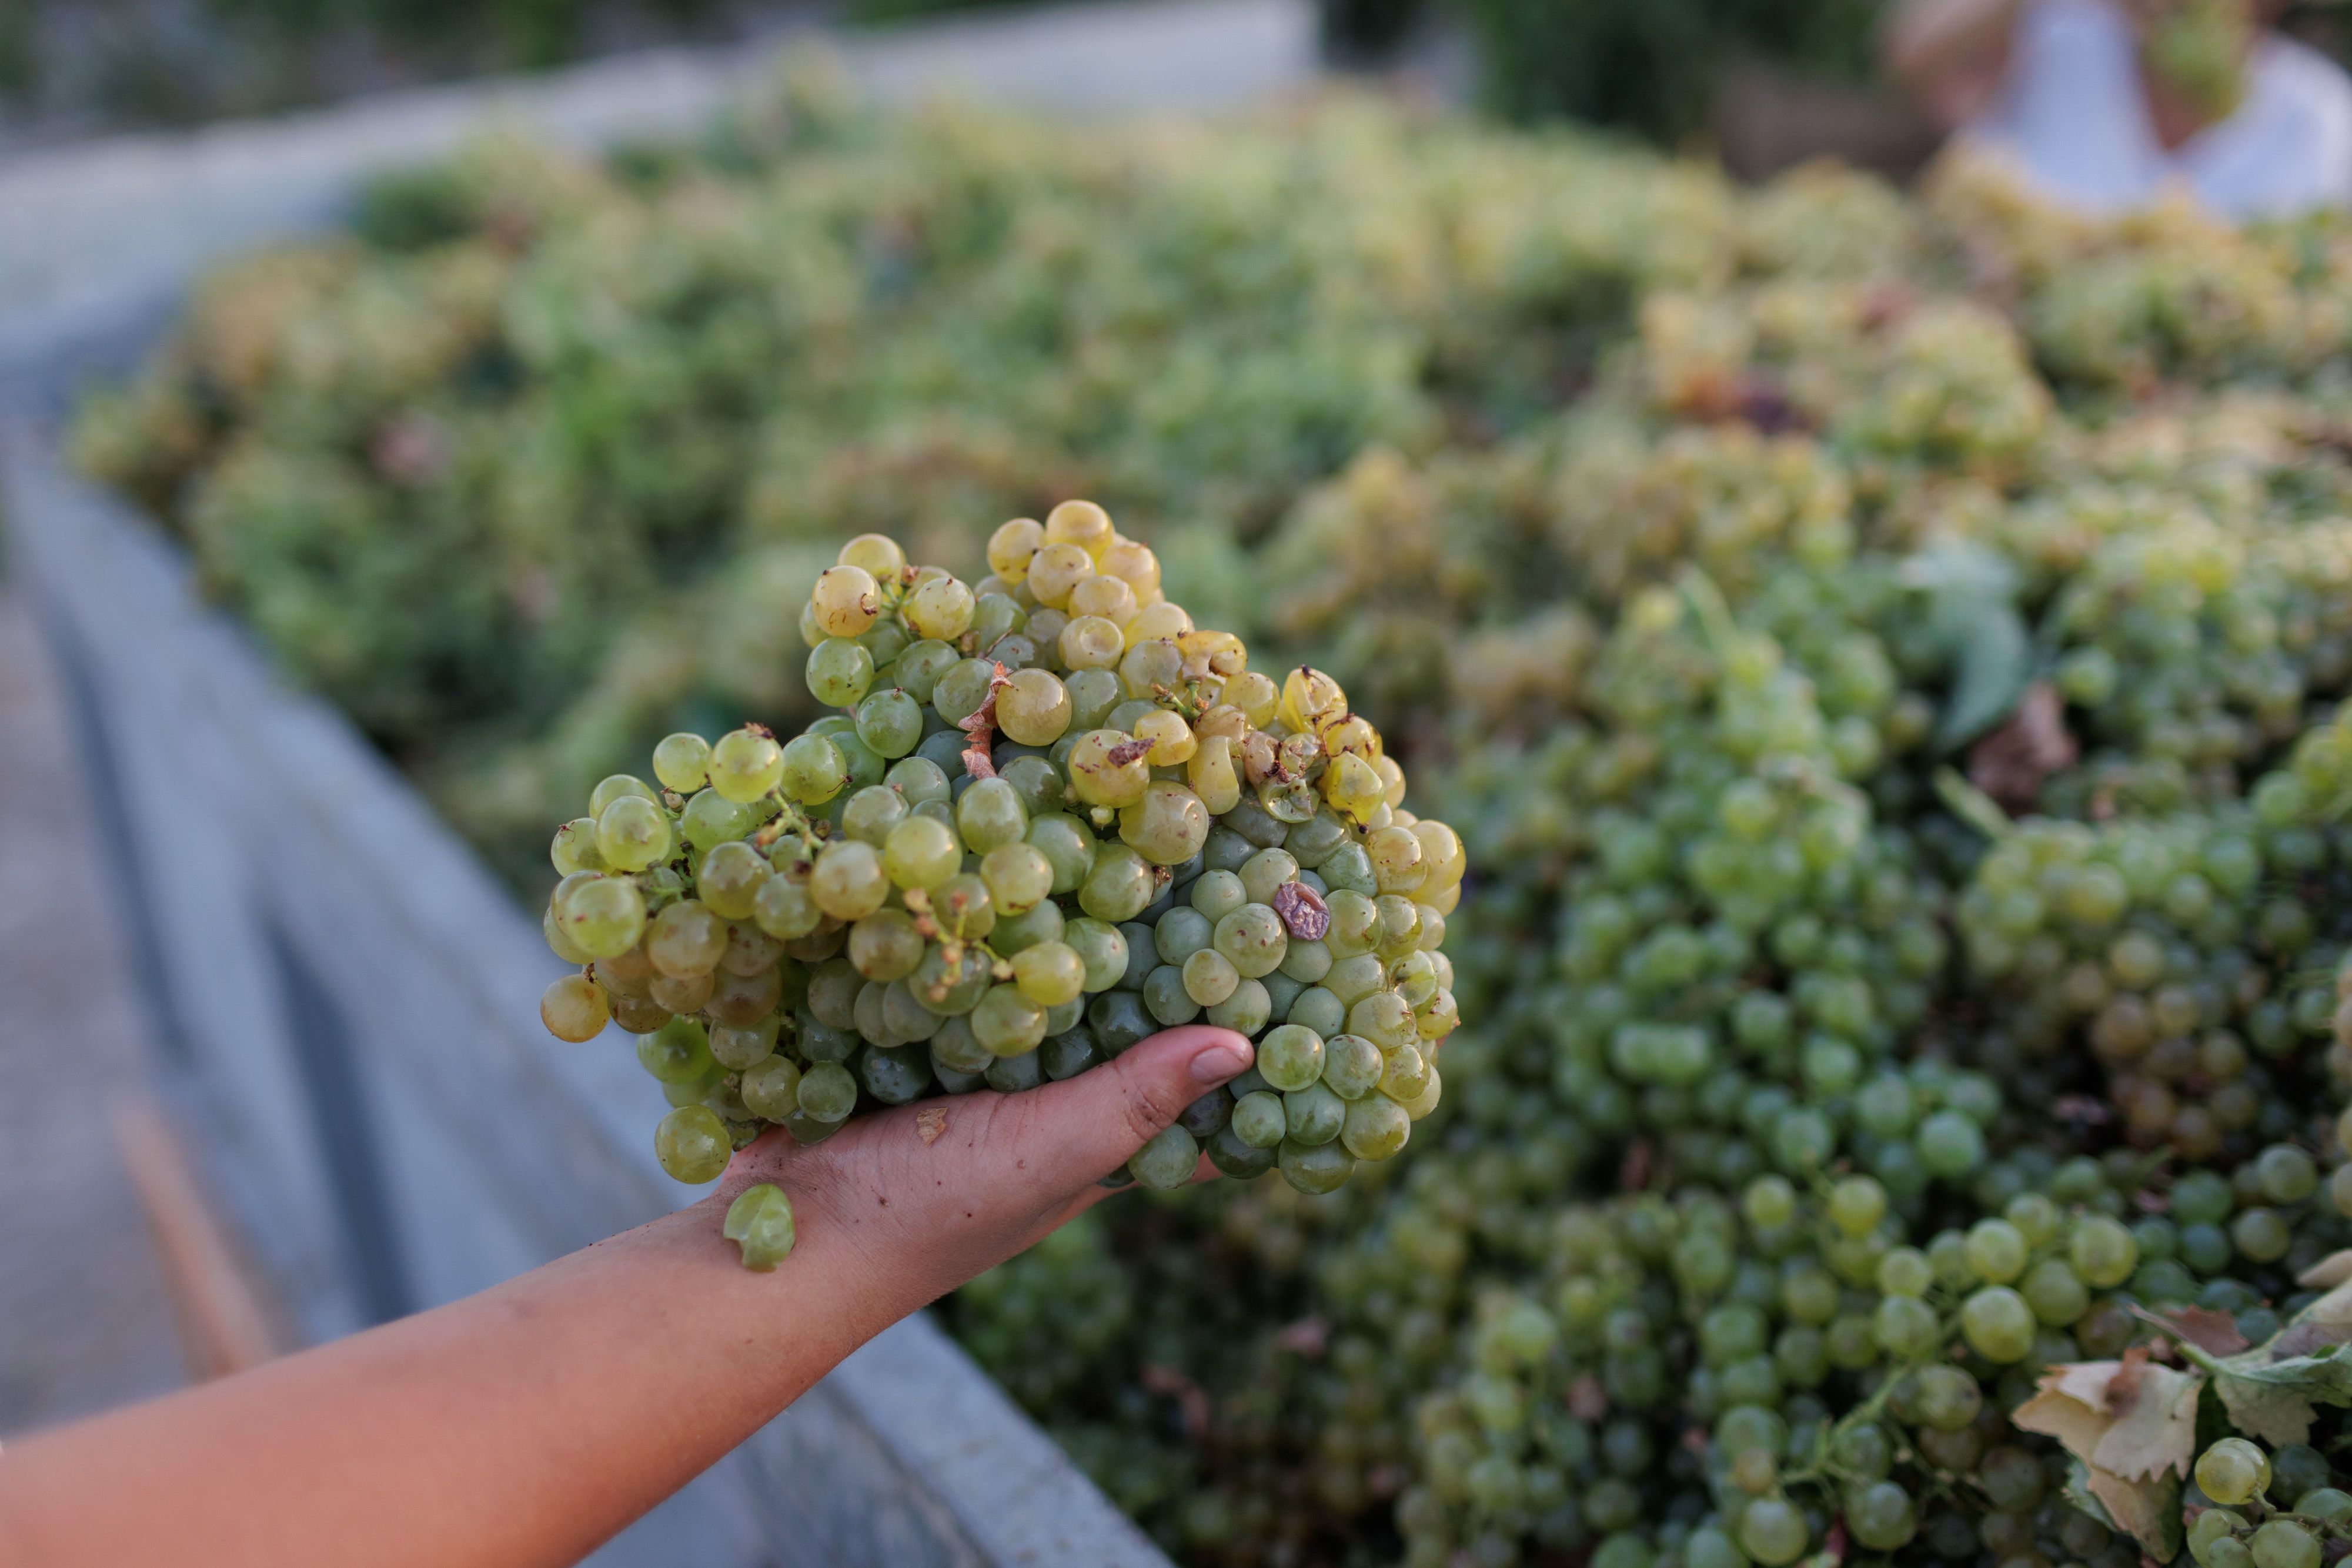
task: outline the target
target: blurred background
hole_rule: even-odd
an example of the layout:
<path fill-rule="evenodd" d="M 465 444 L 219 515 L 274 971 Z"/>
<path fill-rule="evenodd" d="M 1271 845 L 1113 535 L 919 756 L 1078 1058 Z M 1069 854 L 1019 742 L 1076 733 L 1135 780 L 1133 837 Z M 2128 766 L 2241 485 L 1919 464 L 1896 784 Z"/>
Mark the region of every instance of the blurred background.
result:
<path fill-rule="evenodd" d="M 1003 0 L 8 0 L 0 6 L 0 152 L 112 130 L 185 126 L 224 117 L 263 114 L 389 88 L 526 70 L 662 46 L 762 43 L 824 27 L 887 29 L 943 13 L 995 14 L 1034 9 Z M 1921 120 L 1874 82 L 1873 40 L 1889 0 L 1315 0 L 1320 36 L 1330 63 L 1348 69 L 1408 69 L 1513 119 L 1560 117 L 1617 128 L 1680 150 L 1714 149 L 1736 172 L 1760 172 L 1823 144 L 1882 167 L 1915 164 L 1933 139 Z M 2299 3 L 2288 8 L 2282 27 L 2344 58 L 2348 36 L 2335 5 Z"/>

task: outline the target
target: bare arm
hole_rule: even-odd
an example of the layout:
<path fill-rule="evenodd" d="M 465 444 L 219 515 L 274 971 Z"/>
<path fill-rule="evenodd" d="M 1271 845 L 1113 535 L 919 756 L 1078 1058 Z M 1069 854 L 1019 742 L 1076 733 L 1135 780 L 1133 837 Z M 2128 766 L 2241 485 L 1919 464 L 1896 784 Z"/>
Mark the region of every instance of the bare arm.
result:
<path fill-rule="evenodd" d="M 982 1093 L 907 1107 L 868 1119 L 807 1150 L 773 1133 L 738 1156 L 715 1197 L 462 1301 L 205 1386 L 37 1437 L 0 1454 L 0 1559 L 17 1568 L 155 1563 L 308 1568 L 325 1558 L 352 1567 L 509 1568 L 573 1563 L 725 1455 L 878 1331 L 1030 1244 L 1106 1194 L 1096 1185 L 1192 1101 L 1249 1064 L 1248 1044 L 1232 1031 L 1189 1026 L 1152 1036 L 1100 1070 L 1013 1097 Z M 726 1201 L 760 1180 L 783 1186 L 795 1206 L 799 1245 L 774 1273 L 748 1272 L 719 1231 Z M 945 1112 L 944 1128 L 918 1124 L 922 1108 Z"/>
<path fill-rule="evenodd" d="M 1949 130 L 1974 117 L 1989 104 L 2006 73 L 2021 0 L 1907 0 L 1889 22 L 1882 40 L 1882 57 L 1889 73 L 1909 89 L 1938 123 Z"/>

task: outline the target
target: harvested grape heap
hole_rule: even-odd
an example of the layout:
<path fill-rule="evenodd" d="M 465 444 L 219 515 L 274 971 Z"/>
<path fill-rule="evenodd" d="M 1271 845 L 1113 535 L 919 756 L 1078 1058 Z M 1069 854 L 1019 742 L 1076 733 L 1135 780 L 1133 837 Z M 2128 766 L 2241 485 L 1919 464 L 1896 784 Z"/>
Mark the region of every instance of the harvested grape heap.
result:
<path fill-rule="evenodd" d="M 1465 869 L 1457 835 L 1403 809 L 1404 774 L 1329 677 L 1301 665 L 1275 682 L 1233 634 L 1201 629 L 1160 591 L 1158 559 L 1093 504 L 1076 500 L 996 529 L 980 583 L 909 564 L 892 539 L 861 535 L 817 580 L 802 620 L 810 691 L 835 714 L 782 745 L 762 728 L 665 738 L 652 758 L 658 789 L 630 775 L 607 779 L 551 848 L 561 882 L 544 916 L 550 945 L 584 970 L 549 988 L 541 1015 L 559 1038 L 585 1041 L 617 1019 L 674 1105 L 655 1135 L 663 1167 L 679 1181 L 707 1182 L 768 1124 L 820 1142 L 858 1110 L 982 1089 L 1017 1092 L 1098 1066 L 1157 1029 L 1203 1019 L 1257 1041 L 1254 1069 L 1204 1096 L 1129 1162 L 1127 1175 L 1153 1188 L 1189 1182 L 1203 1152 L 1223 1174 L 1250 1178 L 1276 1169 L 1299 1192 L 1330 1193 L 1363 1162 L 1391 1159 L 1441 1096 L 1436 1051 L 1458 1021 L 1442 944 Z"/>
<path fill-rule="evenodd" d="M 984 533 L 950 525 L 1106 494 L 1160 551 L 1175 598 L 1333 679 L 1413 765 L 1415 801 L 1458 828 L 1476 876 L 1437 895 L 1465 1028 L 1445 1044 L 1445 1103 L 1334 1193 L 1226 1181 L 1106 1205 L 943 1306 L 954 1333 L 1157 1540 L 1194 1568 L 1955 1564 L 2314 1568 L 2347 1540 L 2342 1284 L 2352 1022 L 2338 979 L 2351 937 L 2352 247 L 2340 215 L 2235 232 L 2178 206 L 2098 223 L 2042 207 L 1988 169 L 1952 163 L 1911 194 L 1818 167 L 1746 191 L 1705 170 L 1339 99 L 1266 124 L 1085 137 L 949 115 L 894 128 L 795 101 L 702 149 L 585 165 L 482 154 L 403 197 L 434 218 L 404 239 L 270 257 L 218 287 L 159 371 L 84 426 L 91 459 L 163 506 L 281 655 L 394 744 L 478 843 L 545 820 L 667 733 L 761 716 L 779 733 L 666 743 L 651 783 L 613 779 L 557 858 L 608 940 L 667 920 L 676 977 L 632 941 L 558 991 L 550 1012 L 573 1034 L 616 1012 L 684 1109 L 669 1150 L 713 1165 L 762 1107 L 800 1126 L 926 1085 L 1033 1082 L 1188 1009 L 1256 1004 L 1200 890 L 1272 910 L 1284 936 L 1264 1021 L 1314 1027 L 1334 1065 L 1328 996 L 1371 978 L 1336 859 L 1381 908 L 1374 837 L 1240 767 L 1239 829 L 1208 836 L 1184 895 L 1141 882 L 1176 819 L 1084 796 L 1109 774 L 1211 796 L 1209 711 L 1140 707 L 1044 538 L 1015 530 L 949 650 L 961 597 L 862 541 L 832 580 L 793 646 L 793 618 L 844 537 L 918 517 L 917 555 L 981 573 Z M 1023 912 L 994 843 L 852 941 L 819 897 L 892 881 L 901 816 L 986 841 L 1008 786 L 1060 891 Z M 1277 847 L 1332 918 L 1318 983 L 1292 975 Z M 1210 1146 L 1287 1137 L 1297 1074 L 1280 1106 L 1245 1094 Z M 1274 741 L 1288 682 L 1233 670 L 1225 704 Z M 1088 540 L 1090 594 L 1150 613 L 1150 585 Z M 761 1197 L 729 1222 L 752 1260 L 789 1245 L 789 1210 Z M 1055 919 L 1086 1000 L 1054 1000 L 1072 970 L 1013 946 Z M 465 583 L 436 621 L 410 615 L 412 581 Z M 958 777 L 984 709 L 995 781 Z M 971 985 L 971 1010 L 935 1015 L 916 989 Z M 1154 768 L 1174 716 L 1195 757 Z"/>

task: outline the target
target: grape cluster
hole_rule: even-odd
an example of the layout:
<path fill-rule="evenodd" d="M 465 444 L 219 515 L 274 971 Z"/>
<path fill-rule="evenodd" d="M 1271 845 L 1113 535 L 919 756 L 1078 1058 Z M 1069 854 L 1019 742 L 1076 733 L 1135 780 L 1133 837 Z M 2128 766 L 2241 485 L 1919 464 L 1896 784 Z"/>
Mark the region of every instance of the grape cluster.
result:
<path fill-rule="evenodd" d="M 1254 672 L 1238 637 L 1200 628 L 1160 591 L 1159 559 L 1089 502 L 1064 502 L 1045 520 L 1008 522 L 988 542 L 992 574 L 976 584 L 908 561 L 889 538 L 861 535 L 817 578 L 801 619 L 810 692 L 835 713 L 785 743 L 758 727 L 667 737 L 653 753 L 657 788 L 628 775 L 608 779 L 555 838 L 547 938 L 582 973 L 553 983 L 541 1006 L 551 1033 L 584 1041 L 617 1019 L 675 1107 L 656 1132 L 662 1166 L 679 1181 L 708 1182 L 767 1124 L 810 1144 L 832 1135 L 858 1109 L 989 1088 L 1014 1093 L 1098 1066 L 1157 1029 L 1203 1019 L 1257 1040 L 1255 1066 L 1202 1098 L 1128 1163 L 1128 1176 L 1161 1189 L 1189 1182 L 1203 1154 L 1223 1174 L 1249 1178 L 1276 1168 L 1301 1192 L 1330 1192 L 1362 1161 L 1391 1159 L 1440 1098 L 1437 1051 L 1460 1020 L 1442 943 L 1467 868 L 1457 835 L 1403 809 L 1404 774 L 1335 681 L 1312 668 Z"/>
<path fill-rule="evenodd" d="M 2199 1564 L 2211 1568 L 2312 1568 L 2340 1556 L 2352 1539 L 2352 1494 L 2330 1484 L 2333 1470 L 2326 1458 L 2305 1444 L 2287 1445 L 2273 1454 L 2243 1438 L 2231 1437 L 2214 1441 L 2195 1461 L 2194 1481 L 2210 1506 L 2191 1509 L 2186 1531 L 2187 1547 Z"/>

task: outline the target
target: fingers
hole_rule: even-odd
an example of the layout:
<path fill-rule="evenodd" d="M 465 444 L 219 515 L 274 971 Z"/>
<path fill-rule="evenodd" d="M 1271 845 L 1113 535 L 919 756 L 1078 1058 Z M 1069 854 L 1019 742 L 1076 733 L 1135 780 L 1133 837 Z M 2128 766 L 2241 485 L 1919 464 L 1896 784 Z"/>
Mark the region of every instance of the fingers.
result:
<path fill-rule="evenodd" d="M 1119 1167 L 1151 1137 L 1170 1125 L 1192 1102 L 1245 1071 L 1255 1057 L 1248 1040 L 1234 1030 L 1190 1024 L 1148 1037 L 1104 1066 L 1018 1097 L 1035 1103 L 1037 1125 L 1052 1129 L 1050 1142 L 1040 1153 L 1045 1179 L 1080 1187 Z"/>

